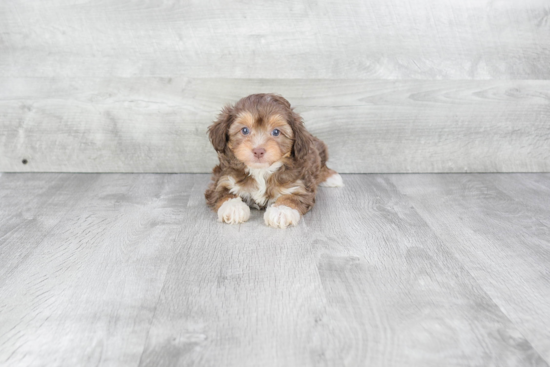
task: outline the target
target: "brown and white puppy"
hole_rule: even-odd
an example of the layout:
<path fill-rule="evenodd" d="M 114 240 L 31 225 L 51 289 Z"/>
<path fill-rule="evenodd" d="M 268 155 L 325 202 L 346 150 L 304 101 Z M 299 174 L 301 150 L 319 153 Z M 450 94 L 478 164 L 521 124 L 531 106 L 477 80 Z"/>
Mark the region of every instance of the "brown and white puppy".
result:
<path fill-rule="evenodd" d="M 217 120 L 208 129 L 209 137 L 218 155 L 219 163 L 213 170 L 212 181 L 205 194 L 208 205 L 217 212 L 220 221 L 233 224 L 248 221 L 250 214 L 249 206 L 259 209 L 267 208 L 264 217 L 265 223 L 271 227 L 282 228 L 297 224 L 302 216 L 311 209 L 315 202 L 316 189 L 318 185 L 333 187 L 343 186 L 341 176 L 326 166 L 328 154 L 326 145 L 307 131 L 303 125 L 302 119 L 291 107 L 290 103 L 281 96 L 272 94 L 254 94 L 240 100 L 233 106 L 225 106 Z"/>

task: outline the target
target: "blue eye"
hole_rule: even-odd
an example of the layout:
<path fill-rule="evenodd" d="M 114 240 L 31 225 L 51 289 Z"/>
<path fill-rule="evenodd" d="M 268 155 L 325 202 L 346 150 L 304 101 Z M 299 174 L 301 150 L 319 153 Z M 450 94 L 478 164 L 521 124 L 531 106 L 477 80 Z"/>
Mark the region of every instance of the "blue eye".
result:
<path fill-rule="evenodd" d="M 274 129 L 272 132 L 272 135 L 275 136 L 275 137 L 280 135 L 280 131 L 278 129 Z"/>
<path fill-rule="evenodd" d="M 243 127 L 241 130 L 242 134 L 244 135 L 248 135 L 250 132 L 248 128 L 247 127 Z"/>

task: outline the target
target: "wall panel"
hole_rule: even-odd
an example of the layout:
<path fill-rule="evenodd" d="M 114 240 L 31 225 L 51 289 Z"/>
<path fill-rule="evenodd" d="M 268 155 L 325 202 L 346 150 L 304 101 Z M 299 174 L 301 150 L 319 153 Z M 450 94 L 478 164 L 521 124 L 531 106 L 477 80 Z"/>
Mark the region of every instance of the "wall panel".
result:
<path fill-rule="evenodd" d="M 0 76 L 27 77 L 104 77 L 181 76 L 197 78 L 262 78 L 395 79 L 482 79 L 550 79 L 550 3 L 546 0 L 415 0 L 370 0 L 284 1 L 264 2 L 215 0 L 207 1 L 144 0 L 96 1 L 52 0 L 46 1 L 14 1 L 3 1 L 0 7 Z"/>
<path fill-rule="evenodd" d="M 248 94 L 258 92 L 273 92 L 283 94 L 302 115 L 309 130 L 329 144 L 331 166 L 342 172 L 537 172 L 550 170 L 550 81 L 457 81 L 325 80 L 141 78 L 57 78 L 0 78 L 0 109 L 2 113 L 0 128 L 0 171 L 138 172 L 208 172 L 216 162 L 216 155 L 206 136 L 206 130 L 224 104 L 231 103 Z"/>

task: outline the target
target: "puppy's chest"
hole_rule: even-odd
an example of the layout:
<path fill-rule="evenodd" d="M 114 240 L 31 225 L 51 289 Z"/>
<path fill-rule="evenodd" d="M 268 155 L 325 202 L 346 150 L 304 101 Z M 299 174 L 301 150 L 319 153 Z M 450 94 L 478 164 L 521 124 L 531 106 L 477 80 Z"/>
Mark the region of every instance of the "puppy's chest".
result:
<path fill-rule="evenodd" d="M 270 181 L 269 183 L 270 173 L 263 170 L 251 170 L 250 174 L 247 179 L 239 183 L 235 182 L 230 192 L 241 197 L 248 205 L 258 209 L 262 209 L 276 200 L 276 197 L 272 197 L 271 190 L 269 189 Z"/>

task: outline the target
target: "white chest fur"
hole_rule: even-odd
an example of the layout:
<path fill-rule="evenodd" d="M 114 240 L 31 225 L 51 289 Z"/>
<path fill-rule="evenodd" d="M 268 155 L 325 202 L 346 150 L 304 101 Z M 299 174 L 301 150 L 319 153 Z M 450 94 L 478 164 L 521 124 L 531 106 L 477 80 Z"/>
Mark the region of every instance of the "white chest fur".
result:
<path fill-rule="evenodd" d="M 246 189 L 236 184 L 234 178 L 232 181 L 232 187 L 230 192 L 241 197 L 247 204 L 257 208 L 265 206 L 269 200 L 266 195 L 267 187 L 267 182 L 270 176 L 281 167 L 282 163 L 281 162 L 277 162 L 264 169 L 247 168 L 249 174 L 256 182 L 255 187 L 247 188 Z"/>

